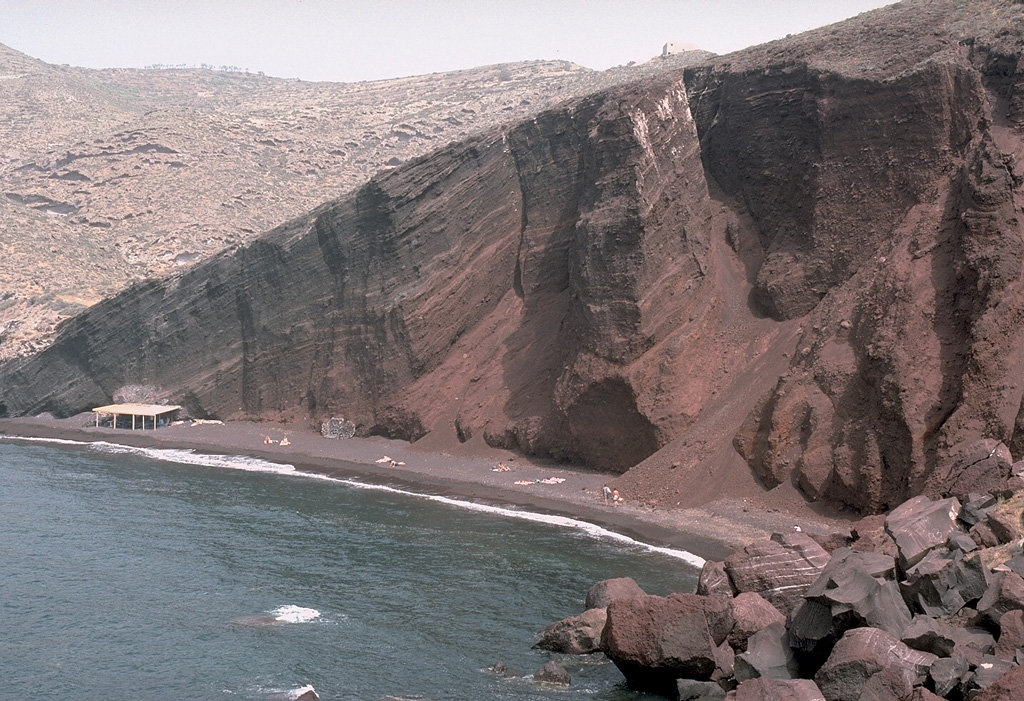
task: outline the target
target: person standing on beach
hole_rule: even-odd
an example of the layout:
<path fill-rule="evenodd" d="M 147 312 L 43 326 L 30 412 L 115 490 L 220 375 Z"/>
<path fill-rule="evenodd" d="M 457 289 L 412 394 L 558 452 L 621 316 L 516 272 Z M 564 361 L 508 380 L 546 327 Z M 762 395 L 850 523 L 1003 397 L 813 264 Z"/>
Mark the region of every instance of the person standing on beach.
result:
<path fill-rule="evenodd" d="M 612 492 L 609 486 L 606 483 L 602 488 L 602 493 L 604 505 L 607 506 L 609 505 L 609 502 L 612 495 Z"/>
<path fill-rule="evenodd" d="M 622 503 L 622 498 L 617 488 L 612 491 L 612 501 L 614 506 L 618 506 Z"/>

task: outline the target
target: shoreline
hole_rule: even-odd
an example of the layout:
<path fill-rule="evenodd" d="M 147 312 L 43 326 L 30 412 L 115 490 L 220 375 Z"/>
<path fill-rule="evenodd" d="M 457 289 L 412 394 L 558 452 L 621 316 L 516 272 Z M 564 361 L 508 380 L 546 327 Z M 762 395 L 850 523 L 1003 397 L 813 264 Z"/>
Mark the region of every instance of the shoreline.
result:
<path fill-rule="evenodd" d="M 287 463 L 304 472 L 398 488 L 415 494 L 445 497 L 566 517 L 596 525 L 649 545 L 685 550 L 706 560 L 721 560 L 750 542 L 799 526 L 806 531 L 824 533 L 848 530 L 849 523 L 842 519 L 814 516 L 758 506 L 755 499 L 725 499 L 694 508 L 664 509 L 626 503 L 619 506 L 603 506 L 601 485 L 614 482 L 615 475 L 531 460 L 507 451 L 469 443 L 456 450 L 421 450 L 414 444 L 382 438 L 327 439 L 314 432 L 277 424 L 246 422 L 189 425 L 185 423 L 149 431 L 93 427 L 90 414 L 61 419 L 46 417 L 0 419 L 0 436 L 60 439 L 87 442 L 104 441 L 142 448 L 185 449 L 216 455 L 242 455 L 278 463 Z M 267 437 L 277 441 L 287 437 L 288 445 L 263 443 Z M 509 471 L 493 471 L 498 462 L 508 465 Z M 385 457 L 404 464 L 377 463 Z M 563 481 L 539 482 L 551 478 Z"/>

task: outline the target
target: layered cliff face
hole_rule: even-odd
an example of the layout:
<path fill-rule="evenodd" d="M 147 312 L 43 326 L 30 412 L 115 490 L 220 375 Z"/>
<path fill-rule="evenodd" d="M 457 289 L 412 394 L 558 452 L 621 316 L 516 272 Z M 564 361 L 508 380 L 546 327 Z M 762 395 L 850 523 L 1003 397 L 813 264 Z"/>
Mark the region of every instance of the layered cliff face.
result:
<path fill-rule="evenodd" d="M 47 352 L 5 370 L 4 401 L 8 414 L 47 410 L 65 415 L 107 400 L 120 385 L 144 381 L 164 388 L 198 414 L 226 417 L 280 416 L 291 420 L 341 414 L 356 421 L 363 431 L 415 439 L 447 422 L 463 440 L 481 432 L 489 442 L 623 470 L 656 450 L 666 439 L 662 428 L 639 408 L 641 397 L 626 371 L 675 327 L 674 318 L 687 303 L 684 287 L 699 281 L 707 247 L 707 194 L 694 127 L 682 81 L 602 94 L 520 125 L 454 146 L 373 180 L 353 194 L 174 279 L 144 284 L 74 319 Z M 677 293 L 677 309 L 650 306 Z"/>
<path fill-rule="evenodd" d="M 906 3 L 818 31 L 727 57 L 663 78 L 596 94 L 514 126 L 454 145 L 375 178 L 354 193 L 174 278 L 143 284 L 71 320 L 46 352 L 0 367 L 0 414 L 73 413 L 107 401 L 122 384 L 153 384 L 198 415 L 317 422 L 333 414 L 353 419 L 362 433 L 441 441 L 478 441 L 620 472 L 624 492 L 664 503 L 690 504 L 752 487 L 795 484 L 808 498 L 874 511 L 936 486 L 958 448 L 981 437 L 1003 439 L 1019 458 L 1024 446 L 1022 362 L 1024 233 L 1020 224 L 1024 122 L 1024 69 L 1020 60 L 1024 5 L 986 2 L 982 13 L 938 0 Z"/>

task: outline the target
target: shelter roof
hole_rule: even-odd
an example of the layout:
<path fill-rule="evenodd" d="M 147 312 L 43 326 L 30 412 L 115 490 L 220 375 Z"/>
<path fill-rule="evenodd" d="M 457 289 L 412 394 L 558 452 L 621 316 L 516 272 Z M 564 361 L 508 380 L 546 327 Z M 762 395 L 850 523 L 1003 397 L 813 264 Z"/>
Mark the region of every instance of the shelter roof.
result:
<path fill-rule="evenodd" d="M 164 405 L 148 404 L 124 403 L 103 406 L 92 409 L 93 412 L 98 413 L 116 414 L 144 416 L 156 416 L 175 411 L 183 407 L 176 405 Z"/>

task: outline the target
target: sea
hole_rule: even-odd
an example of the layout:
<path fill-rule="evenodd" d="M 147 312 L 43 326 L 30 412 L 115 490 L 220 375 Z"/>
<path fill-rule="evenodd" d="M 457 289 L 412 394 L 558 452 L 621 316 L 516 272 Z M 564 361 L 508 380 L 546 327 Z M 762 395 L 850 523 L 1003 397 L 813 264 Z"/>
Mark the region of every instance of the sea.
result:
<path fill-rule="evenodd" d="M 650 594 L 693 591 L 701 559 L 684 551 L 653 547 L 582 521 L 486 503 L 306 473 L 296 467 L 245 457 L 0 435 L 0 699 L 286 700 L 314 689 L 321 699 L 410 700 L 636 700 L 657 698 L 629 691 L 614 664 L 601 655 L 565 656 L 531 649 L 540 630 L 549 623 L 582 612 L 586 591 L 599 580 L 630 575 Z M 550 658 L 560 662 L 573 676 L 569 688 L 538 684 L 532 674 Z M 499 660 L 511 670 L 504 676 L 490 670 Z"/>

